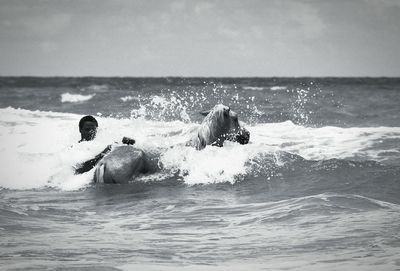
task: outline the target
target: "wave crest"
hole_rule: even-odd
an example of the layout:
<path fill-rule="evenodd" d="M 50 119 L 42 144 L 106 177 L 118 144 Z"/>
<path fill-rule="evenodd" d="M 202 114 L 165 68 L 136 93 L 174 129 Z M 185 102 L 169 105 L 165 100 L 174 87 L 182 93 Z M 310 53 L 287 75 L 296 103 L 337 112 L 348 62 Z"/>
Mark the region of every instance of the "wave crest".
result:
<path fill-rule="evenodd" d="M 71 103 L 83 102 L 87 101 L 91 99 L 95 96 L 95 94 L 87 95 L 75 94 L 67 93 L 63 93 L 61 96 L 61 102 L 64 103 L 68 102 Z"/>
<path fill-rule="evenodd" d="M 14 188 L 19 189 L 52 186 L 64 189 L 74 189 L 82 187 L 90 183 L 92 173 L 78 177 L 73 175 L 72 166 L 96 155 L 108 145 L 116 141 L 120 142 L 124 135 L 136 139 L 136 146 L 148 152 L 158 153 L 163 172 L 157 178 L 176 176 L 188 184 L 199 184 L 229 182 L 234 183 L 238 181 L 259 178 L 266 181 L 282 174 L 296 174 L 307 180 L 309 173 L 316 178 L 323 175 L 325 179 L 334 172 L 336 177 L 346 179 L 346 175 L 361 178 L 364 169 L 373 168 L 387 175 L 389 179 L 396 174 L 378 163 L 367 162 L 373 160 L 389 165 L 395 165 L 399 159 L 399 154 L 392 151 L 385 155 L 385 150 L 393 149 L 400 139 L 400 131 L 398 127 L 383 127 L 347 128 L 331 127 L 313 128 L 296 125 L 291 122 L 260 124 L 247 127 L 251 134 L 250 144 L 243 145 L 227 142 L 223 148 L 209 146 L 204 151 L 197 151 L 184 145 L 199 124 L 181 121 L 169 122 L 154 121 L 143 118 L 123 119 L 98 117 L 99 127 L 96 141 L 78 144 L 79 136 L 77 125 L 81 116 L 76 114 L 58 113 L 7 108 L 0 110 L 2 117 L 0 121 L 0 161 L 4 169 L 0 179 L 0 186 L 4 188 Z M 164 106 L 166 101 L 155 96 L 153 106 Z"/>

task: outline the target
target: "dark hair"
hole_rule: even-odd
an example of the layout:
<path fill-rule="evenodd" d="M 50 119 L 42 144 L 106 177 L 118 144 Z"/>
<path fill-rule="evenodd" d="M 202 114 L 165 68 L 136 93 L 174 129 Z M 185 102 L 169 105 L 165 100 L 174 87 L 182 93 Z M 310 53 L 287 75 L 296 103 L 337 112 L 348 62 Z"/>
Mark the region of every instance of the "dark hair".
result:
<path fill-rule="evenodd" d="M 87 115 L 87 116 L 82 117 L 79 122 L 79 130 L 81 130 L 84 124 L 84 122 L 90 121 L 88 122 L 94 122 L 96 127 L 98 127 L 98 123 L 96 119 L 92 116 L 91 115 Z"/>

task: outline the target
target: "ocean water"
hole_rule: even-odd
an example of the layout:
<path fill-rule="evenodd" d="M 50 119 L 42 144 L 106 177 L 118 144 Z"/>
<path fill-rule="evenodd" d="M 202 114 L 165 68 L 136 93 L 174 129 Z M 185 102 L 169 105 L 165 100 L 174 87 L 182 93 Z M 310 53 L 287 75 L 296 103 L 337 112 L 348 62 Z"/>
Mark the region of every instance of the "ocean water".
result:
<path fill-rule="evenodd" d="M 316 270 L 399 270 L 400 264 L 400 78 L 51 78 L 1 77 L 0 82 L 0 256 L 0 270 Z M 137 147 L 158 158 L 160 170 L 154 174 L 142 176 L 127 185 L 91 184 L 93 171 L 80 175 L 73 175 L 73 166 L 96 155 L 108 144 L 118 144 L 123 136 L 134 137 Z M 242 145 L 227 142 L 223 148 L 211 147 L 198 151 L 184 145 L 203 118 L 198 112 L 212 108 L 217 103 L 228 105 L 239 114 L 240 121 L 251 133 L 250 144 Z M 96 140 L 79 144 L 78 120 L 85 114 L 94 114 L 100 124 Z"/>

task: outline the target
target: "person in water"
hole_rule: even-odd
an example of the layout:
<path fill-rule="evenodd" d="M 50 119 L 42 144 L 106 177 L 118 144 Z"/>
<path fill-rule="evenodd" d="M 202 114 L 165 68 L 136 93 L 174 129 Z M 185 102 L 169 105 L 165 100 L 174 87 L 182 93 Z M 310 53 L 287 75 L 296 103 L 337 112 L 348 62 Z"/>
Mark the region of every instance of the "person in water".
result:
<path fill-rule="evenodd" d="M 81 118 L 79 122 L 79 131 L 81 135 L 81 138 L 78 143 L 85 141 L 92 141 L 95 137 L 97 132 L 98 124 L 97 120 L 92 116 L 88 115 Z M 75 174 L 81 174 L 86 172 L 92 169 L 105 155 L 111 151 L 111 145 L 108 145 L 104 150 L 93 158 L 89 160 L 78 165 L 75 169 Z M 123 144 L 132 145 L 135 143 L 135 140 L 128 137 L 123 137 L 122 142 Z"/>

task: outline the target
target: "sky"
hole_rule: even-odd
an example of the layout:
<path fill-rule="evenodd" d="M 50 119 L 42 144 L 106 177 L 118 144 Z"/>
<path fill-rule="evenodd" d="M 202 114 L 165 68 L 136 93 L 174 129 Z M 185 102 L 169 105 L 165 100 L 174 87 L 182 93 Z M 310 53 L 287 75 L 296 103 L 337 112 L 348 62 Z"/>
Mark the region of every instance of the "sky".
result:
<path fill-rule="evenodd" d="M 5 76 L 186 76 L 236 77 L 309 76 L 400 76 L 400 0 L 203 0 L 68 0 L 24 0 L 0 0 L 0 75 Z"/>

